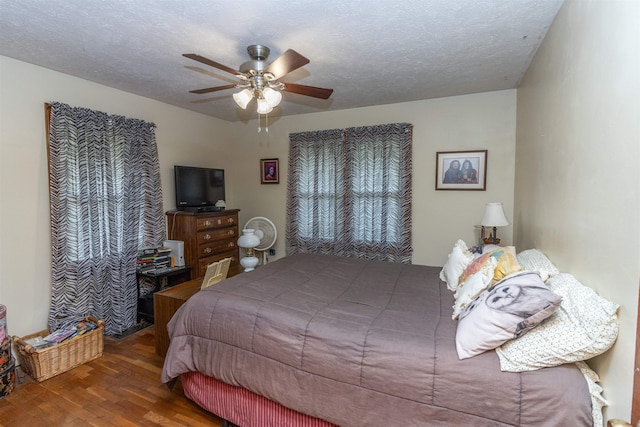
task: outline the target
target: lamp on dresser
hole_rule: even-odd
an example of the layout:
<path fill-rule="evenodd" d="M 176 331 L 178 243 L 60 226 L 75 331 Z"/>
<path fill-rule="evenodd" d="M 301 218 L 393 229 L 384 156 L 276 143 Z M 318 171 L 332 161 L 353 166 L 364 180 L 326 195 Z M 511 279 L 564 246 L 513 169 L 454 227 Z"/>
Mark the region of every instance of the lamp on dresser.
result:
<path fill-rule="evenodd" d="M 497 238 L 497 227 L 510 225 L 505 215 L 502 203 L 496 202 L 486 203 L 483 217 L 480 225 L 483 227 L 482 234 L 485 244 L 499 244 L 501 240 Z M 490 234 L 488 238 L 484 238 L 484 227 L 492 227 L 492 234 Z"/>

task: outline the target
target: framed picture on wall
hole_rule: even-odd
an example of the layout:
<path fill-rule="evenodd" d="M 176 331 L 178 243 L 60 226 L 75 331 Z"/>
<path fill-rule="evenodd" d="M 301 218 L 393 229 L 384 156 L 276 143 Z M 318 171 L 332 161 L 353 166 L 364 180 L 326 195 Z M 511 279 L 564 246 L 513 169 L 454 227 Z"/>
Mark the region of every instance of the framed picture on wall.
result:
<path fill-rule="evenodd" d="M 279 161 L 276 157 L 276 159 L 261 159 L 260 162 L 261 184 L 279 184 Z"/>
<path fill-rule="evenodd" d="M 471 151 L 458 151 L 436 152 L 436 190 L 475 190 L 486 191 L 486 185 L 487 161 L 488 150 L 475 150 Z"/>

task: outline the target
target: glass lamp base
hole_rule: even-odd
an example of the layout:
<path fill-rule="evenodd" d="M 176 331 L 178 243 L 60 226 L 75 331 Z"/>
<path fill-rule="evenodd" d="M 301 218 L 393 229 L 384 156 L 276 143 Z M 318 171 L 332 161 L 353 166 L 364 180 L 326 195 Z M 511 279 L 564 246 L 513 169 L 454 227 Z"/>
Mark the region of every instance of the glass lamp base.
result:
<path fill-rule="evenodd" d="M 259 262 L 258 258 L 254 256 L 248 256 L 250 257 L 245 257 L 241 258 L 240 263 L 244 268 L 244 271 L 247 272 L 255 269 Z"/>

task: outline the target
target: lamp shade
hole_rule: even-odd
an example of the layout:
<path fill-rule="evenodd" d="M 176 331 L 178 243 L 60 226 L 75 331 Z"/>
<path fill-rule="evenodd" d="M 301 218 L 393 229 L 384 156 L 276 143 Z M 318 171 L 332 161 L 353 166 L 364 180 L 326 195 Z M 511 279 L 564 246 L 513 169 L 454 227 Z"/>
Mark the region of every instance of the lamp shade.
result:
<path fill-rule="evenodd" d="M 273 108 L 274 107 L 278 106 L 282 99 L 282 94 L 278 91 L 275 90 L 268 87 L 263 90 L 263 94 L 264 98 L 269 106 Z"/>
<path fill-rule="evenodd" d="M 239 238 L 237 243 L 239 247 L 243 248 L 247 248 L 251 249 L 257 247 L 260 243 L 260 239 L 255 233 L 255 229 L 243 229 L 242 232 L 243 234 Z"/>
<path fill-rule="evenodd" d="M 262 98 L 258 98 L 257 101 L 258 107 L 257 105 L 257 110 L 258 114 L 266 114 L 272 111 L 273 107 L 269 105 L 266 99 Z"/>
<path fill-rule="evenodd" d="M 251 100 L 253 96 L 252 92 L 248 89 L 245 89 L 240 92 L 233 94 L 233 98 L 237 105 L 243 109 L 247 109 L 246 108 L 248 104 Z"/>
<path fill-rule="evenodd" d="M 489 227 L 494 227 L 505 226 L 510 225 L 506 217 L 504 212 L 502 203 L 496 202 L 491 203 L 487 203 L 485 207 L 484 214 L 481 223 L 482 226 Z"/>

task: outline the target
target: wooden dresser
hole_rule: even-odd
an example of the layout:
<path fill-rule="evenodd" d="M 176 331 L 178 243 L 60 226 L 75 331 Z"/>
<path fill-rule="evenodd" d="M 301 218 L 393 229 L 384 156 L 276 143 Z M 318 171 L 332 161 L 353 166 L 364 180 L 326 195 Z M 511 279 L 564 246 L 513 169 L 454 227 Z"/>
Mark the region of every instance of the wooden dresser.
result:
<path fill-rule="evenodd" d="M 240 272 L 239 253 L 237 242 L 239 236 L 238 219 L 238 209 L 229 209 L 218 212 L 202 212 L 198 213 L 175 210 L 167 212 L 168 238 L 172 240 L 180 240 L 184 242 L 184 262 L 192 267 L 192 278 L 204 277 L 208 264 L 230 256 L 232 260 L 228 276 L 230 277 Z"/>

